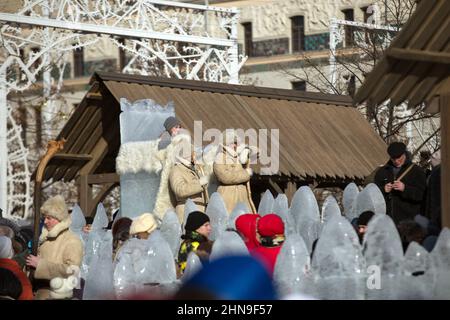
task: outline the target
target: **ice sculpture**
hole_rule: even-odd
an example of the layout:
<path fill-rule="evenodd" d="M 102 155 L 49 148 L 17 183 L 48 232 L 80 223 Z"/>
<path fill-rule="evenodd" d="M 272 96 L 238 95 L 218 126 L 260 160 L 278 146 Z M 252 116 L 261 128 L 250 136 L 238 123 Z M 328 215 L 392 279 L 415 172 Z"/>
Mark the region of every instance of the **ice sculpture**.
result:
<path fill-rule="evenodd" d="M 273 212 L 281 217 L 284 223 L 285 227 L 285 233 L 286 235 L 291 234 L 296 232 L 295 229 L 295 223 L 293 219 L 293 218 L 289 212 L 288 200 L 285 194 L 279 194 L 275 200 L 273 208 Z"/>
<path fill-rule="evenodd" d="M 291 234 L 285 241 L 279 254 L 275 265 L 273 277 L 279 296 L 285 296 L 298 293 L 309 293 L 310 275 L 310 256 L 303 239 L 299 234 Z"/>
<path fill-rule="evenodd" d="M 182 279 L 181 277 L 182 282 L 186 282 L 188 280 L 196 273 L 202 268 L 202 264 L 200 260 L 200 259 L 196 253 L 192 251 L 193 252 L 190 252 L 187 258 L 186 267 L 183 274 Z"/>
<path fill-rule="evenodd" d="M 83 295 L 83 300 L 100 300 L 115 299 L 115 296 L 113 284 L 113 273 L 112 250 L 112 236 L 108 232 L 109 238 L 101 243 L 99 251 L 97 255 L 93 256 L 89 269 L 89 273 L 86 280 Z"/>
<path fill-rule="evenodd" d="M 335 196 L 329 195 L 325 200 L 322 207 L 321 222 L 325 223 L 335 216 L 341 216 L 341 213 L 339 205 L 334 197 Z"/>
<path fill-rule="evenodd" d="M 266 190 L 262 197 L 261 198 L 258 208 L 258 214 L 260 214 L 262 216 L 267 215 L 265 214 L 273 213 L 273 208 L 275 200 L 270 190 Z"/>
<path fill-rule="evenodd" d="M 82 241 L 84 247 L 88 235 L 83 231 L 83 227 L 87 226 L 86 225 L 86 220 L 84 215 L 80 207 L 79 207 L 77 203 L 73 208 L 70 217 L 71 215 L 71 221 L 70 230 L 78 235 Z"/>
<path fill-rule="evenodd" d="M 248 250 L 244 242 L 237 232 L 233 231 L 225 231 L 214 243 L 212 247 L 211 255 L 210 256 L 210 261 L 227 255 L 249 255 Z"/>
<path fill-rule="evenodd" d="M 357 216 L 354 216 L 353 205 L 354 202 L 359 193 L 359 189 L 355 183 L 349 183 L 345 188 L 343 194 L 343 200 L 344 216 L 351 222 Z"/>
<path fill-rule="evenodd" d="M 138 163 L 143 163 L 150 161 L 151 155 L 147 157 L 142 156 L 141 152 L 134 152 L 128 156 L 131 168 L 126 172 L 122 172 L 120 177 L 121 181 L 121 216 L 130 218 L 138 216 L 145 212 L 153 212 L 160 183 L 160 176 L 157 171 L 153 172 L 145 170 L 146 164 L 142 165 L 132 170 L 133 166 Z M 166 118 L 170 116 L 174 116 L 174 110 L 172 102 L 164 108 L 158 105 L 153 101 L 148 99 L 135 101 L 134 103 L 130 103 L 123 97 L 120 101 L 122 113 L 120 115 L 121 149 L 125 144 L 147 141 L 156 141 L 164 130 L 163 124 Z M 146 148 L 143 152 L 157 152 Z"/>
<path fill-rule="evenodd" d="M 81 209 L 78 204 L 75 204 L 72 210 L 71 215 L 71 221 L 70 230 L 77 233 L 81 232 L 83 228 L 86 224 L 86 221 L 83 213 Z"/>
<path fill-rule="evenodd" d="M 290 211 L 291 216 L 294 218 L 297 232 L 301 235 L 304 240 L 308 250 L 308 252 L 311 252 L 313 242 L 318 238 L 320 229 L 320 217 L 318 204 L 312 191 L 308 186 L 301 186 L 296 192 L 292 200 Z"/>
<path fill-rule="evenodd" d="M 170 209 L 165 213 L 164 217 L 160 226 L 160 230 L 161 234 L 168 243 L 173 254 L 174 259 L 176 259 L 178 255 L 179 247 L 181 243 L 181 238 L 182 232 L 180 223 L 178 218 L 174 210 Z"/>
<path fill-rule="evenodd" d="M 172 253 L 169 245 L 162 236 L 158 230 L 155 230 L 150 236 L 148 240 L 149 244 L 148 248 L 152 248 L 147 251 L 148 257 L 148 263 L 152 265 L 151 269 L 152 273 L 151 281 L 159 283 L 173 283 L 176 279 L 176 270 L 174 261 Z"/>
<path fill-rule="evenodd" d="M 366 290 L 366 298 L 371 299 L 397 299 L 401 284 L 401 268 L 403 261 L 403 250 L 399 234 L 391 218 L 384 214 L 376 214 L 371 220 L 368 225 L 367 231 L 365 235 L 363 245 L 364 255 L 368 270 L 368 284 Z"/>
<path fill-rule="evenodd" d="M 435 275 L 434 290 L 433 299 L 443 299 L 447 300 L 450 299 L 450 234 L 450 230 L 446 227 L 441 231 L 435 246 L 430 254 L 430 260 L 432 271 Z"/>
<path fill-rule="evenodd" d="M 412 241 L 409 245 L 404 256 L 403 266 L 403 270 L 405 274 L 409 276 L 415 274 L 424 272 L 428 269 L 430 264 L 429 261 L 429 254 L 427 250 L 417 243 L 418 242 Z"/>
<path fill-rule="evenodd" d="M 108 226 L 109 222 L 108 215 L 107 217 L 106 211 L 102 203 L 99 203 L 97 207 L 96 214 L 93 221 L 91 228 L 91 232 L 93 231 L 97 231 L 102 230 Z"/>
<path fill-rule="evenodd" d="M 134 218 L 146 212 L 153 212 L 155 201 L 159 186 L 160 180 L 160 175 L 153 173 L 140 172 L 136 173 L 128 173 L 120 175 L 121 195 L 121 210 L 124 217 Z"/>
<path fill-rule="evenodd" d="M 370 183 L 358 194 L 354 202 L 353 207 L 353 211 L 352 216 L 357 217 L 364 211 L 372 211 L 376 214 L 386 214 L 386 205 L 385 200 L 382 193 L 376 184 Z"/>
<path fill-rule="evenodd" d="M 228 219 L 227 228 L 228 229 L 236 230 L 236 228 L 235 223 L 237 218 L 241 215 L 248 213 L 250 213 L 250 210 L 247 205 L 241 202 L 238 202 L 235 207 L 232 211 Z"/>
<path fill-rule="evenodd" d="M 138 291 L 136 277 L 137 279 L 137 269 L 135 269 L 134 261 L 141 258 L 145 251 L 145 242 L 136 238 L 131 238 L 125 242 L 125 243 L 120 249 L 117 254 L 114 266 L 113 281 L 115 293 L 117 299 L 127 299 L 135 295 Z"/>
<path fill-rule="evenodd" d="M 227 226 L 228 218 L 228 213 L 225 204 L 221 195 L 217 191 L 210 196 L 208 205 L 206 209 L 206 214 L 209 216 L 212 230 L 211 229 L 210 240 L 215 241 L 225 230 Z"/>
<path fill-rule="evenodd" d="M 87 279 L 88 274 L 90 266 L 95 256 L 99 255 L 100 249 L 104 243 L 112 240 L 111 230 L 104 229 L 108 226 L 109 221 L 104 207 L 102 203 L 97 206 L 97 210 L 91 227 L 91 230 L 88 234 L 84 249 L 84 255 L 81 270 L 81 278 Z"/>
<path fill-rule="evenodd" d="M 433 294 L 433 280 L 434 276 L 430 267 L 430 260 L 428 251 L 416 242 L 411 242 L 408 247 L 404 256 L 402 268 L 402 281 L 401 286 L 399 289 L 399 298 L 402 299 L 418 300 L 431 299 Z"/>
<path fill-rule="evenodd" d="M 136 280 L 142 292 L 154 296 L 160 297 L 170 295 L 176 280 L 176 273 L 175 262 L 173 258 L 173 254 L 168 244 L 162 236 L 159 230 L 155 230 L 147 240 L 141 240 L 145 242 L 145 251 L 143 255 L 140 259 L 135 261 L 135 266 L 137 266 L 137 273 Z"/>
<path fill-rule="evenodd" d="M 365 277 L 365 266 L 364 259 L 358 237 L 353 227 L 347 219 L 339 215 L 333 215 L 329 221 L 325 223 L 321 236 L 318 241 L 312 259 L 312 268 L 315 279 L 315 297 L 322 299 L 364 299 Z"/>
<path fill-rule="evenodd" d="M 123 299 L 136 294 L 159 298 L 171 295 L 177 288 L 175 264 L 169 245 L 162 236 L 159 230 L 155 230 L 147 240 L 132 239 L 128 240 L 118 253 L 114 270 L 114 286 L 116 295 L 118 299 Z"/>

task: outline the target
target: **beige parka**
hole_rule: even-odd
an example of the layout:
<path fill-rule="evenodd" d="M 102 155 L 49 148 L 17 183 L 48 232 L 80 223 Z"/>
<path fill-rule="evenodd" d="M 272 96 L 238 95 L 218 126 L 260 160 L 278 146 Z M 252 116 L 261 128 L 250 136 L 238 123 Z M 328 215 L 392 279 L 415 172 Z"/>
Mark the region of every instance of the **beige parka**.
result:
<path fill-rule="evenodd" d="M 34 276 L 37 279 L 41 279 L 50 280 L 56 277 L 61 277 L 66 278 L 72 274 L 69 267 L 74 266 L 80 267 L 83 259 L 83 246 L 79 236 L 70 231 L 71 218 L 70 216 L 53 227 L 51 231 L 43 228 L 39 241 L 38 256 L 40 259 L 36 268 Z M 35 298 L 40 300 L 49 298 L 50 288 L 42 288 L 37 291 Z"/>
<path fill-rule="evenodd" d="M 175 209 L 180 222 L 183 223 L 185 217 L 184 216 L 185 203 L 189 198 L 194 201 L 199 211 L 205 212 L 206 203 L 205 200 L 204 189 L 200 183 L 200 178 L 196 170 L 192 170 L 188 161 L 184 159 L 178 159 L 178 162 L 172 168 L 169 176 L 170 192 L 172 193 L 176 203 Z"/>
<path fill-rule="evenodd" d="M 250 211 L 252 210 L 253 204 L 252 200 L 248 195 L 246 184 L 250 179 L 250 174 L 239 161 L 238 153 L 230 147 L 223 146 L 222 152 L 218 154 L 214 163 L 213 169 L 216 177 L 219 182 L 219 186 L 217 192 L 219 192 L 222 196 L 229 214 L 239 202 L 246 204 Z"/>

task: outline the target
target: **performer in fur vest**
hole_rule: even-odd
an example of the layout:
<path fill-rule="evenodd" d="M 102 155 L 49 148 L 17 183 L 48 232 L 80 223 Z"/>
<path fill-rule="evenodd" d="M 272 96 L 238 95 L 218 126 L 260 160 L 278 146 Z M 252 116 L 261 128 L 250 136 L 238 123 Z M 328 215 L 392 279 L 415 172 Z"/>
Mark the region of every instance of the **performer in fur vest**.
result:
<path fill-rule="evenodd" d="M 245 203 L 252 212 L 256 213 L 255 207 L 251 198 L 249 182 L 253 172 L 248 165 L 248 161 L 250 153 L 250 149 L 243 144 L 234 130 L 227 129 L 222 136 L 222 149 L 217 156 L 213 167 L 214 173 L 219 183 L 218 191 L 222 196 L 229 214 L 239 202 Z"/>
<path fill-rule="evenodd" d="M 80 267 L 83 256 L 83 246 L 79 237 L 70 230 L 71 220 L 65 201 L 62 196 L 58 195 L 47 200 L 42 206 L 40 210 L 44 218 L 44 227 L 39 239 L 38 256 L 29 255 L 26 260 L 27 265 L 35 269 L 34 277 L 43 281 L 36 281 L 38 289 L 36 293 L 35 299 L 48 299 L 50 296 L 50 280 L 57 277 L 67 278 L 72 274 L 74 267 Z"/>
<path fill-rule="evenodd" d="M 206 186 L 210 177 L 199 174 L 199 169 L 194 160 L 195 156 L 193 152 L 193 148 L 191 144 L 191 138 L 189 132 L 183 129 L 173 138 L 172 144 L 173 142 L 177 148 L 174 157 L 174 164 L 170 171 L 169 180 L 170 192 L 176 202 L 175 209 L 180 222 L 183 223 L 184 219 L 184 210 L 186 201 L 190 198 L 197 206 L 198 210 L 204 212 L 206 207 L 207 193 Z"/>

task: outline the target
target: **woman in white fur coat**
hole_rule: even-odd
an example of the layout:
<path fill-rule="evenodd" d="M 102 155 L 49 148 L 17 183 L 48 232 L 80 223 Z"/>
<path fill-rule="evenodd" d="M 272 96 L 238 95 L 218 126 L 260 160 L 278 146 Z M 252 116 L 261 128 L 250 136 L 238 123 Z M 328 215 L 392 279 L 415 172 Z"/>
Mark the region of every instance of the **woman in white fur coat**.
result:
<path fill-rule="evenodd" d="M 40 236 L 39 241 L 38 256 L 29 255 L 26 260 L 27 265 L 35 269 L 34 278 L 43 281 L 37 281 L 38 287 L 35 298 L 39 300 L 50 298 L 50 292 L 49 281 L 54 278 L 58 277 L 67 278 L 72 274 L 73 266 L 80 267 L 83 256 L 83 246 L 79 237 L 70 230 L 71 220 L 64 198 L 58 195 L 47 200 L 40 209 L 44 219 L 44 227 Z"/>
<path fill-rule="evenodd" d="M 206 186 L 210 177 L 206 176 L 200 175 L 196 166 L 193 162 L 194 156 L 189 133 L 187 130 L 183 130 L 172 140 L 176 147 L 174 164 L 170 171 L 169 179 L 170 191 L 176 202 L 175 209 L 180 222 L 182 224 L 184 220 L 184 210 L 187 199 L 193 200 L 199 211 L 205 212 L 206 202 Z"/>

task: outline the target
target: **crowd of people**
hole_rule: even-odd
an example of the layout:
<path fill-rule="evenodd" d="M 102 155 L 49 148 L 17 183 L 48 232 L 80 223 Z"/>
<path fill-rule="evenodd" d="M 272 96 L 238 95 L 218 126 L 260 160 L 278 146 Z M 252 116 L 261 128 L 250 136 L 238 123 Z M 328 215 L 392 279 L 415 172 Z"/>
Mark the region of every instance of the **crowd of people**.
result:
<path fill-rule="evenodd" d="M 37 256 L 30 254 L 32 235 L 29 228 L 20 228 L 11 221 L 2 218 L 0 222 L 0 299 L 17 299 L 22 300 L 55 298 L 63 280 L 52 281 L 56 279 L 67 279 L 73 272 L 73 266 L 80 267 L 83 259 L 83 244 L 79 236 L 70 230 L 71 218 L 64 197 L 56 196 L 45 201 L 40 210 L 43 220 L 43 227 L 40 236 Z M 405 144 L 396 141 L 388 146 L 389 161 L 377 170 L 373 181 L 383 193 L 386 203 L 386 213 L 391 217 L 398 228 L 405 251 L 410 242 L 416 241 L 431 252 L 440 230 L 440 195 L 438 155 L 433 155 L 434 167 L 428 177 L 420 167 L 412 163 Z M 254 209 L 247 183 L 253 173 L 248 165 L 248 158 L 243 160 L 239 151 L 240 142 L 236 134 L 229 133 L 214 164 L 214 173 L 219 183 L 218 192 L 222 195 L 228 212 L 232 211 L 236 204 L 243 203 L 250 209 L 249 213 L 241 215 L 236 219 L 233 230 L 239 234 L 250 253 L 250 257 L 237 257 L 223 260 L 224 265 L 232 263 L 235 277 L 241 272 L 245 272 L 249 280 L 248 269 L 253 270 L 253 274 L 263 274 L 263 278 L 271 279 L 278 256 L 285 240 L 285 226 L 281 217 L 275 213 L 260 216 Z M 175 209 L 180 222 L 184 227 L 180 248 L 175 260 L 177 277 L 181 278 L 185 270 L 189 254 L 194 251 L 203 263 L 202 275 L 196 275 L 178 292 L 175 298 L 183 298 L 188 287 L 206 283 L 196 297 L 220 297 L 217 292 L 212 291 L 217 282 L 212 272 L 224 267 L 208 262 L 214 242 L 210 240 L 211 228 L 210 218 L 205 212 L 208 196 L 205 186 L 208 182 L 198 169 L 193 153 L 180 153 L 177 157 L 169 178 L 171 192 L 176 200 Z M 160 226 L 157 219 L 152 213 L 144 213 L 133 219 L 124 216 L 109 223 L 113 238 L 113 261 L 124 245 L 130 238 L 145 240 Z M 177 118 L 169 118 L 165 124 L 167 133 L 159 148 L 164 148 L 173 141 L 191 147 L 188 133 L 183 131 Z M 362 243 L 368 225 L 375 213 L 371 211 L 365 211 L 351 222 Z M 197 209 L 184 218 L 186 199 L 193 199 Z M 273 287 L 258 293 L 260 297 L 275 298 Z M 234 282 L 230 278 L 228 282 L 230 288 Z M 90 229 L 86 227 L 83 232 L 89 233 Z M 244 263 L 245 267 L 235 268 Z M 267 285 L 260 282 L 261 288 Z"/>

